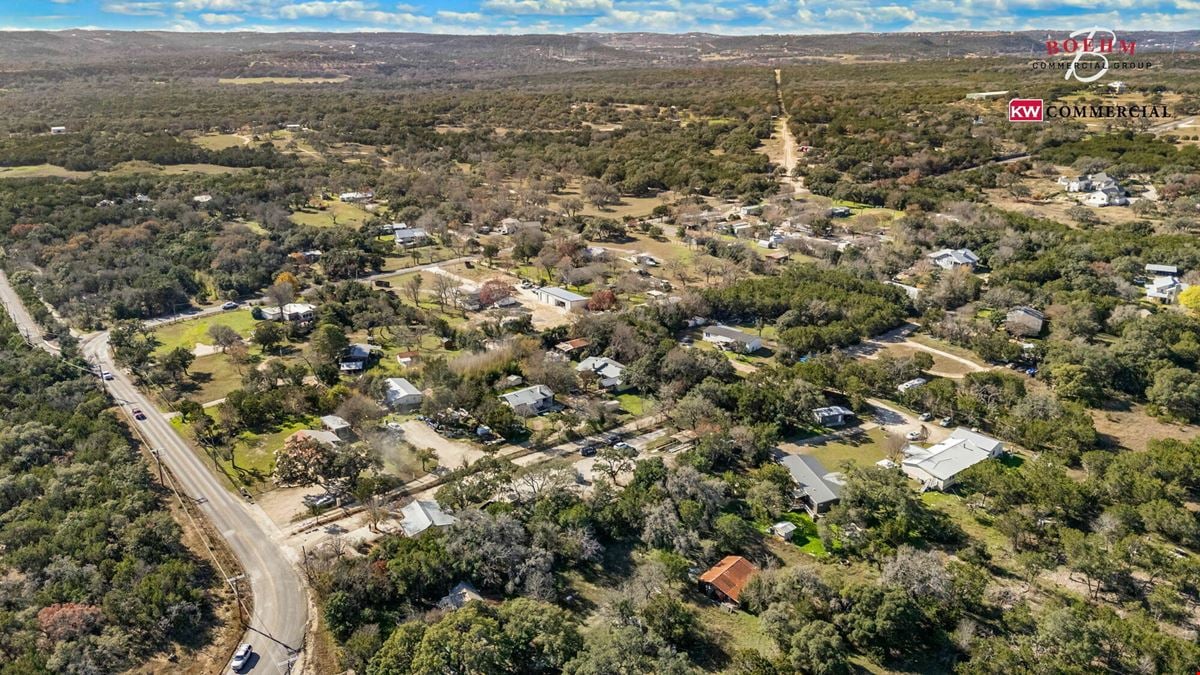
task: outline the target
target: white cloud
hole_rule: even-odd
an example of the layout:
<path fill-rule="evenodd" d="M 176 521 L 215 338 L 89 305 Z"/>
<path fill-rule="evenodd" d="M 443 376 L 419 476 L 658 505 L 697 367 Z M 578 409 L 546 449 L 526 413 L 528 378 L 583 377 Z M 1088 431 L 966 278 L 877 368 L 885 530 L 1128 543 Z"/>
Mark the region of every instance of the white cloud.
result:
<path fill-rule="evenodd" d="M 101 10 L 108 13 L 119 14 L 133 16 L 160 16 L 164 15 L 164 7 L 165 3 L 153 1 L 132 1 L 128 2 L 106 2 L 101 5 Z"/>
<path fill-rule="evenodd" d="M 486 20 L 483 14 L 476 12 L 466 12 L 444 11 L 445 10 L 436 12 L 437 18 L 447 21 L 462 23 L 484 23 Z"/>
<path fill-rule="evenodd" d="M 242 11 L 263 10 L 268 4 L 263 0 L 176 0 L 173 4 L 174 9 L 181 12 L 208 11 Z"/>
<path fill-rule="evenodd" d="M 233 14 L 203 13 L 199 15 L 201 20 L 206 24 L 211 25 L 233 25 L 243 23 L 244 21 L 243 17 Z"/>
<path fill-rule="evenodd" d="M 613 12 L 614 8 L 612 0 L 483 0 L 480 5 L 482 9 L 498 13 L 521 15 L 556 16 L 585 16 L 609 14 Z"/>
<path fill-rule="evenodd" d="M 433 25 L 433 18 L 409 12 L 393 12 L 378 10 L 376 3 L 368 3 L 361 0 L 315 0 L 308 2 L 286 5 L 278 7 L 278 16 L 285 19 L 295 20 L 309 18 L 334 18 L 345 21 L 363 22 L 369 24 L 403 27 L 412 29 Z"/>

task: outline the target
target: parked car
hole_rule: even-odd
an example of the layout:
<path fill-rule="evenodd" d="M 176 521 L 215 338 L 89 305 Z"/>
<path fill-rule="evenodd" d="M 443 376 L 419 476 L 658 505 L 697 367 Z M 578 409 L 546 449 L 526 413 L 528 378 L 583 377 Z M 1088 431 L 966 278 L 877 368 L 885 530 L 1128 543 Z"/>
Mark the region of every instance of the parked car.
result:
<path fill-rule="evenodd" d="M 133 408 L 132 413 L 135 419 L 141 421 L 146 420 L 146 416 L 144 412 L 139 408 Z"/>
<path fill-rule="evenodd" d="M 953 418 L 949 416 L 939 419 L 939 425 L 942 427 L 950 427 L 953 423 Z"/>
<path fill-rule="evenodd" d="M 529 289 L 533 288 L 533 283 L 528 280 L 524 280 L 520 283 L 520 287 L 523 289 Z"/>
<path fill-rule="evenodd" d="M 628 443 L 623 441 L 619 441 L 612 446 L 615 448 L 621 450 L 632 450 L 635 448 Z"/>
<path fill-rule="evenodd" d="M 227 301 L 221 306 L 223 310 L 231 310 L 239 308 L 239 303 L 235 301 Z"/>
<path fill-rule="evenodd" d="M 597 446 L 589 444 L 581 447 L 580 450 L 580 454 L 584 457 L 591 457 L 597 455 Z"/>
<path fill-rule="evenodd" d="M 905 438 L 910 441 L 917 441 L 922 439 L 923 435 L 922 431 L 911 431 L 906 434 Z"/>
<path fill-rule="evenodd" d="M 932 418 L 932 414 L 928 412 L 924 412 L 919 415 L 919 420 L 923 422 L 930 421 Z"/>
<path fill-rule="evenodd" d="M 236 650 L 231 661 L 231 669 L 235 672 L 240 672 L 248 663 L 253 651 L 252 646 L 247 643 L 243 643 Z"/>

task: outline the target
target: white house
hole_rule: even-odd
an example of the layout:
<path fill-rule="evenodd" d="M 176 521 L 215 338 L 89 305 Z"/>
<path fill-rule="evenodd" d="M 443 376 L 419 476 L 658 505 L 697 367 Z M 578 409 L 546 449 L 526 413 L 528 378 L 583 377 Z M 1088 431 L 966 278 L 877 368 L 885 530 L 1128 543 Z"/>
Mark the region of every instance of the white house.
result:
<path fill-rule="evenodd" d="M 406 536 L 411 537 L 416 537 L 432 527 L 446 527 L 458 522 L 458 519 L 444 512 L 438 501 L 428 500 L 415 500 L 401 508 L 402 521 L 401 526 Z"/>
<path fill-rule="evenodd" d="M 501 395 L 500 400 L 519 414 L 528 416 L 537 415 L 547 411 L 554 405 L 554 392 L 544 385 L 535 385 Z"/>
<path fill-rule="evenodd" d="M 352 428 L 349 422 L 340 416 L 334 415 L 325 415 L 320 418 L 323 427 L 328 431 L 334 434 L 341 440 L 347 440 L 353 436 Z"/>
<path fill-rule="evenodd" d="M 315 306 L 307 303 L 287 303 L 282 308 L 282 313 L 278 306 L 267 306 L 262 308 L 261 312 L 264 319 L 275 321 L 284 320 L 296 323 L 311 322 L 315 317 Z"/>
<path fill-rule="evenodd" d="M 359 191 L 352 191 L 339 194 L 339 200 L 348 203 L 355 203 L 366 202 L 372 200 L 374 196 L 374 193 L 370 191 L 363 192 Z"/>
<path fill-rule="evenodd" d="M 704 327 L 702 336 L 704 341 L 712 343 L 721 349 L 747 354 L 756 352 L 762 348 L 761 339 L 757 337 L 727 326 L 718 324 Z"/>
<path fill-rule="evenodd" d="M 1164 304 L 1169 304 L 1175 302 L 1182 291 L 1186 289 L 1189 285 L 1180 281 L 1177 277 L 1171 276 L 1156 276 L 1153 281 L 1145 286 L 1145 293 L 1147 298 Z"/>
<path fill-rule="evenodd" d="M 1107 206 L 1128 204 L 1127 193 L 1114 179 L 1102 172 L 1095 174 L 1082 175 L 1076 178 L 1060 177 L 1057 182 L 1065 187 L 1067 193 L 1088 193 L 1083 202 L 1088 205 L 1101 207 Z"/>
<path fill-rule="evenodd" d="M 1151 264 L 1146 264 L 1144 270 L 1149 273 L 1159 276 L 1174 276 L 1178 275 L 1178 267 L 1173 265 Z"/>
<path fill-rule="evenodd" d="M 581 373 L 590 372 L 596 375 L 599 385 L 604 389 L 615 392 L 623 391 L 626 387 L 623 377 L 625 366 L 610 358 L 592 356 L 584 359 L 576 366 L 576 370 Z"/>
<path fill-rule="evenodd" d="M 538 300 L 545 304 L 571 311 L 580 311 L 585 309 L 588 299 L 586 297 L 559 287 L 538 288 L 533 291 Z"/>
<path fill-rule="evenodd" d="M 207 194 L 201 194 L 193 197 L 192 202 L 199 204 L 206 204 L 212 201 L 212 196 Z"/>
<path fill-rule="evenodd" d="M 53 135 L 59 135 L 67 133 L 67 128 L 64 126 L 50 126 L 50 133 Z"/>
<path fill-rule="evenodd" d="M 392 230 L 395 243 L 398 246 L 406 248 L 422 245 L 428 241 L 429 236 L 425 229 L 419 228 L 399 227 Z"/>
<path fill-rule="evenodd" d="M 423 400 L 423 393 L 405 378 L 387 378 L 385 382 L 385 402 L 390 408 L 410 410 L 420 406 Z"/>
<path fill-rule="evenodd" d="M 953 485 L 959 475 L 968 468 L 987 459 L 999 457 L 1004 451 L 1003 443 L 995 438 L 960 427 L 955 429 L 947 439 L 926 449 L 912 444 L 905 447 L 901 467 L 905 474 L 919 482 L 927 489 L 944 490 Z"/>
<path fill-rule="evenodd" d="M 830 406 L 812 410 L 812 414 L 819 425 L 826 427 L 839 427 L 845 425 L 848 418 L 853 417 L 854 412 L 842 406 Z"/>
<path fill-rule="evenodd" d="M 1109 93 L 1120 95 L 1127 91 L 1127 85 L 1122 81 L 1115 81 L 1108 83 L 1107 88 Z"/>
<path fill-rule="evenodd" d="M 1118 187 L 1110 187 L 1091 191 L 1083 200 L 1086 205 L 1098 207 L 1115 206 L 1120 206 L 1127 205 L 1129 201 L 1123 189 Z"/>
<path fill-rule="evenodd" d="M 932 252 L 926 256 L 938 266 L 947 270 L 962 266 L 974 269 L 979 262 L 979 258 L 971 250 L 963 248 L 959 249 L 949 249 L 948 248 Z"/>

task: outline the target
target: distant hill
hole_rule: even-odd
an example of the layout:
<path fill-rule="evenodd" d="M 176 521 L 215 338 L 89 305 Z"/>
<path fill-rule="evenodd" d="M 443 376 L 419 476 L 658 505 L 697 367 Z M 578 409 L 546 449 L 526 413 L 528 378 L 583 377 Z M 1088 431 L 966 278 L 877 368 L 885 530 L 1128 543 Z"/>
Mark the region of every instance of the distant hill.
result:
<path fill-rule="evenodd" d="M 635 33 L 503 36 L 467 36 L 402 33 L 196 33 L 96 31 L 73 30 L 60 32 L 30 31 L 5 32 L 0 44 L 0 75 L 19 72 L 52 78 L 70 73 L 116 71 L 189 76 L 315 76 L 326 74 L 409 76 L 422 79 L 504 71 L 548 72 L 595 68 L 704 65 L 713 63 L 755 65 L 792 63 L 815 59 L 884 60 L 1040 55 L 1048 32 L 1061 38 L 1069 31 L 896 33 L 861 33 L 834 35 L 784 35 L 728 36 L 696 33 L 684 34 Z M 1200 51 L 1200 31 L 1164 32 L 1136 31 L 1119 35 L 1137 42 L 1138 54 L 1168 51 Z"/>

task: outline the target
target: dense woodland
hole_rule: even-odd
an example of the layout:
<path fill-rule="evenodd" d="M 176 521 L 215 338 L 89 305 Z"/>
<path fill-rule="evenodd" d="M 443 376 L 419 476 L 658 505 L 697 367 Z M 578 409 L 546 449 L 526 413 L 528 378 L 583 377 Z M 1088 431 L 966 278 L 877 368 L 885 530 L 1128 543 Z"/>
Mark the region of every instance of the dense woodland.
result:
<path fill-rule="evenodd" d="M 4 627 L 0 641 L 0 671 L 11 674 L 119 672 L 139 665 L 149 656 L 171 652 L 175 648 L 204 647 L 215 623 L 210 592 L 215 582 L 213 569 L 181 544 L 181 535 L 128 432 L 108 410 L 111 403 L 90 375 L 80 374 L 71 364 L 27 346 L 6 317 L 0 318 L 0 401 L 5 412 L 0 424 L 0 567 L 5 581 L 0 586 L 0 622 Z"/>

